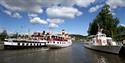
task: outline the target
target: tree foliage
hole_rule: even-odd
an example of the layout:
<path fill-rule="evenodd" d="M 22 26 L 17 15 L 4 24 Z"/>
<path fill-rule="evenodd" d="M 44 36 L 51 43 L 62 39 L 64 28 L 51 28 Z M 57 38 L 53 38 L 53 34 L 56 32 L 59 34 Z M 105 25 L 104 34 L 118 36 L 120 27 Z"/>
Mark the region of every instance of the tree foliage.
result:
<path fill-rule="evenodd" d="M 100 13 L 99 11 L 99 13 L 93 21 L 94 22 L 90 23 L 88 31 L 88 35 L 93 35 L 97 34 L 98 30 L 98 24 L 99 26 L 99 27 L 103 29 L 103 33 L 104 33 L 108 36 L 113 37 L 117 32 L 117 27 L 119 23 L 119 19 L 118 18 L 114 18 L 112 14 L 109 9 L 110 8 L 109 5 L 104 5 L 101 11 Z"/>
<path fill-rule="evenodd" d="M 0 33 L 0 41 L 2 41 L 6 38 L 8 37 L 7 31 L 5 30 L 4 29 L 2 33 Z"/>
<path fill-rule="evenodd" d="M 72 38 L 75 37 L 75 41 L 82 41 L 86 39 L 88 37 L 86 36 L 76 34 L 72 34 L 70 35 Z"/>
<path fill-rule="evenodd" d="M 12 35 L 11 38 L 16 38 L 20 35 L 17 33 L 16 33 Z"/>
<path fill-rule="evenodd" d="M 117 29 L 117 33 L 114 37 L 114 39 L 118 41 L 122 41 L 125 40 L 125 27 L 123 26 L 118 26 Z"/>

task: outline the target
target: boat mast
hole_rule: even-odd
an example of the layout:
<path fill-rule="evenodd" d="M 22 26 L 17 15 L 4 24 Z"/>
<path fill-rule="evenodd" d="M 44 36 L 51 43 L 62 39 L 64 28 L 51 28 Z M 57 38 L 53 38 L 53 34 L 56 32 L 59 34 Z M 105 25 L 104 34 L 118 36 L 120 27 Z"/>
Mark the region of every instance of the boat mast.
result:
<path fill-rule="evenodd" d="M 101 32 L 102 34 L 103 29 L 101 29 L 99 23 L 98 26 L 98 32 Z"/>

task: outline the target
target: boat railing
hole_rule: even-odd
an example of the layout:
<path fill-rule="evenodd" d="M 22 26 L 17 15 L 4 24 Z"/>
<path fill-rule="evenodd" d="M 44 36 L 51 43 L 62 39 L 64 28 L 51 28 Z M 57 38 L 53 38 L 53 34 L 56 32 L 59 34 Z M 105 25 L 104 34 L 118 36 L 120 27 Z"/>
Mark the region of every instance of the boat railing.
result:
<path fill-rule="evenodd" d="M 116 42 L 117 45 L 123 45 L 123 43 L 121 42 Z"/>

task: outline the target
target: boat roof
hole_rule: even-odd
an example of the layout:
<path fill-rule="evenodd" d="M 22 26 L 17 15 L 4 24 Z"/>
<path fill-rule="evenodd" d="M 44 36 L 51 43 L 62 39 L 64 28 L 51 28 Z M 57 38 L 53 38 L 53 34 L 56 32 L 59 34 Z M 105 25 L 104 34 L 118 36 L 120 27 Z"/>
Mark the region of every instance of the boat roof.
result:
<path fill-rule="evenodd" d="M 89 36 L 87 37 L 89 38 L 97 36 L 95 35 L 91 35 Z"/>
<path fill-rule="evenodd" d="M 98 32 L 97 35 L 107 35 L 101 32 Z"/>

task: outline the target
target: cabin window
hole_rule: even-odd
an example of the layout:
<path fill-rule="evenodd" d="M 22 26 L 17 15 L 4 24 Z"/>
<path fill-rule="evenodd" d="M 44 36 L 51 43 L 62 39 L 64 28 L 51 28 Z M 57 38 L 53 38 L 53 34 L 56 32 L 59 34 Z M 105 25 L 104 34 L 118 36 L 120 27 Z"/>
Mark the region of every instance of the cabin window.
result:
<path fill-rule="evenodd" d="M 37 46 L 37 43 L 35 43 L 35 46 Z"/>
<path fill-rule="evenodd" d="M 24 43 L 22 43 L 22 46 L 24 46 Z"/>
<path fill-rule="evenodd" d="M 42 47 L 42 42 L 41 45 Z"/>
<path fill-rule="evenodd" d="M 26 44 L 28 43 L 24 43 L 24 46 L 28 45 Z"/>
<path fill-rule="evenodd" d="M 34 43 L 32 43 L 32 46 L 34 46 Z"/>
<path fill-rule="evenodd" d="M 20 43 L 20 46 L 22 46 L 22 43 Z"/>
<path fill-rule="evenodd" d="M 27 44 L 30 46 L 30 43 Z"/>
<path fill-rule="evenodd" d="M 38 43 L 38 46 L 40 46 L 40 43 Z"/>
<path fill-rule="evenodd" d="M 107 39 L 107 44 L 110 45 L 111 45 L 111 40 L 109 39 Z"/>
<path fill-rule="evenodd" d="M 53 43 L 55 43 L 54 41 Z"/>
<path fill-rule="evenodd" d="M 65 45 L 65 42 L 64 43 Z"/>

